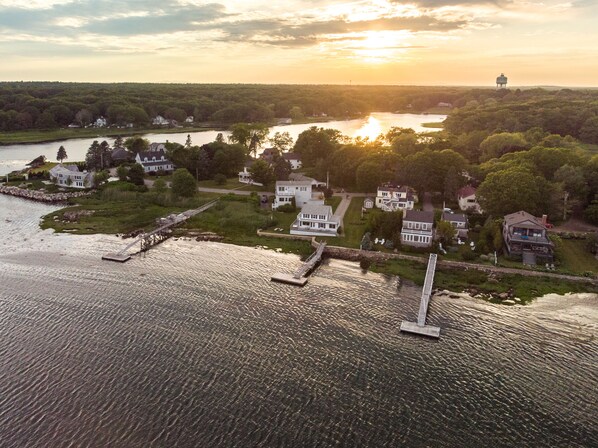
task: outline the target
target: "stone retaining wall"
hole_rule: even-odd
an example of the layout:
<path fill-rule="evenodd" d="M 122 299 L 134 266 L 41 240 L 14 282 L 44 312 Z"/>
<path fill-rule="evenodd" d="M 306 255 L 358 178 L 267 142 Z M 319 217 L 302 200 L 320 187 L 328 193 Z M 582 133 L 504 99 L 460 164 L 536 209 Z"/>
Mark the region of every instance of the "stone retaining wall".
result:
<path fill-rule="evenodd" d="M 61 193 L 48 193 L 36 190 L 30 190 L 12 186 L 2 186 L 0 188 L 0 194 L 4 194 L 27 199 L 43 202 L 53 203 L 64 202 L 71 198 L 86 196 L 92 193 L 94 191 L 88 191 Z"/>

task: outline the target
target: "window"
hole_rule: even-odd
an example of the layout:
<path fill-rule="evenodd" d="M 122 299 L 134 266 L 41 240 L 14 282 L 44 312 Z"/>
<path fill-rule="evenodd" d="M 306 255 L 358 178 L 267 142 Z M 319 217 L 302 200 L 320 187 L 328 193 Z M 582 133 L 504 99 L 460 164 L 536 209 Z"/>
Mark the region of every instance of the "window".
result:
<path fill-rule="evenodd" d="M 329 227 L 331 229 L 336 229 L 336 224 L 330 224 Z"/>
<path fill-rule="evenodd" d="M 326 224 L 324 223 L 320 223 L 319 222 L 318 227 L 324 229 L 326 228 Z"/>
<path fill-rule="evenodd" d="M 408 229 L 412 229 L 413 227 L 413 223 L 411 222 L 407 222 L 407 227 Z"/>
<path fill-rule="evenodd" d="M 326 216 L 325 218 L 325 215 L 320 215 L 318 216 L 320 220 L 325 220 Z"/>
<path fill-rule="evenodd" d="M 421 228 L 423 229 L 421 230 L 427 230 L 428 226 L 427 224 L 422 224 Z"/>
<path fill-rule="evenodd" d="M 413 241 L 415 242 L 419 242 L 419 237 L 418 235 L 414 235 L 413 237 Z"/>
<path fill-rule="evenodd" d="M 415 229 L 420 229 L 420 223 L 415 223 Z"/>

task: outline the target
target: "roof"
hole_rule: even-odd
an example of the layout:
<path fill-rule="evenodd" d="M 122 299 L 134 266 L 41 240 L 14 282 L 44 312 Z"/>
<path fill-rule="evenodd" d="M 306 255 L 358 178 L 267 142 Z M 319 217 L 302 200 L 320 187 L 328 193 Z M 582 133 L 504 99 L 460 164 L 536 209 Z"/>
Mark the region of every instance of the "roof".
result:
<path fill-rule="evenodd" d="M 79 173 L 79 169 L 77 165 L 67 165 L 59 164 L 50 169 L 50 174 L 54 175 L 62 173 L 63 174 Z"/>
<path fill-rule="evenodd" d="M 463 198 L 475 195 L 477 189 L 469 185 L 468 185 L 458 190 L 457 194 L 459 198 Z"/>
<path fill-rule="evenodd" d="M 170 165 L 173 163 L 168 160 L 164 159 L 166 160 L 153 161 L 149 162 L 141 162 L 142 166 L 157 166 Z"/>
<path fill-rule="evenodd" d="M 301 159 L 301 155 L 294 153 L 283 153 L 282 156 L 285 160 L 296 160 L 300 161 Z"/>
<path fill-rule="evenodd" d="M 301 180 L 302 181 L 296 180 L 290 180 L 288 181 L 277 181 L 276 183 L 276 187 L 283 186 L 309 186 L 313 185 L 311 181 Z"/>
<path fill-rule="evenodd" d="M 520 211 L 504 216 L 505 224 L 509 227 L 519 224 L 527 223 L 527 227 L 543 229 L 546 229 L 546 226 L 542 224 L 542 221 L 538 218 L 525 211 Z"/>
<path fill-rule="evenodd" d="M 152 142 L 154 143 L 150 143 L 148 147 L 148 152 L 161 151 L 165 151 L 165 143 L 160 143 Z"/>
<path fill-rule="evenodd" d="M 408 193 L 411 191 L 410 187 L 406 186 L 379 186 L 377 191 L 382 191 L 399 192 Z"/>
<path fill-rule="evenodd" d="M 132 158 L 133 154 L 124 148 L 120 147 L 116 147 L 112 152 L 111 155 L 112 159 L 125 159 Z"/>
<path fill-rule="evenodd" d="M 332 215 L 332 207 L 328 205 L 322 205 L 312 204 L 307 203 L 301 210 L 301 213 L 305 214 L 305 213 L 309 214 L 324 215 L 328 216 Z"/>
<path fill-rule="evenodd" d="M 365 197 L 364 202 L 367 201 L 372 201 L 373 203 L 374 199 L 373 198 L 368 196 L 369 197 Z"/>
<path fill-rule="evenodd" d="M 154 151 L 150 150 L 137 153 L 142 161 L 145 157 L 149 160 L 151 160 L 154 156 L 157 160 L 163 157 L 165 157 L 165 152 L 159 149 Z"/>
<path fill-rule="evenodd" d="M 467 223 L 467 219 L 465 215 L 463 214 L 455 213 L 443 212 L 442 215 L 441 219 L 445 221 L 454 222 L 462 222 Z"/>
<path fill-rule="evenodd" d="M 432 223 L 433 225 L 434 219 L 434 212 L 430 211 L 406 210 L 403 221 L 411 221 L 415 222 Z"/>

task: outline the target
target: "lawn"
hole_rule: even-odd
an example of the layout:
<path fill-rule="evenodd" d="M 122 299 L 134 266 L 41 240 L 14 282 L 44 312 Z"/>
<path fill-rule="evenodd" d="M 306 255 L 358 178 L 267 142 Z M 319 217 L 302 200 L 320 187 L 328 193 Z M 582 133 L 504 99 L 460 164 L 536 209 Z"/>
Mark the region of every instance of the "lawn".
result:
<path fill-rule="evenodd" d="M 333 196 L 325 200 L 325 205 L 328 205 L 332 207 L 333 213 L 337 210 L 336 209 L 342 200 L 342 197 L 338 196 Z"/>
<path fill-rule="evenodd" d="M 556 258 L 559 263 L 559 272 L 565 272 L 579 275 L 588 272 L 598 273 L 598 260 L 586 248 L 586 239 L 555 239 L 555 254 Z"/>
<path fill-rule="evenodd" d="M 51 228 L 58 232 L 66 232 L 74 234 L 109 234 L 126 233 L 140 229 L 148 230 L 153 228 L 157 219 L 173 213 L 178 213 L 202 205 L 217 196 L 210 194 L 197 194 L 193 199 L 175 200 L 170 199 L 168 195 L 157 195 L 153 193 L 139 193 L 132 191 L 122 191 L 108 195 L 100 192 L 88 197 L 78 198 L 72 201 L 73 205 L 43 217 L 41 228 Z M 82 215 L 74 222 L 64 222 L 64 212 L 88 211 L 93 213 L 86 215 Z"/>
<path fill-rule="evenodd" d="M 343 220 L 343 236 L 321 238 L 331 245 L 354 248 L 359 248 L 364 233 L 368 222 L 368 213 L 381 213 L 381 211 L 376 209 L 371 209 L 361 218 L 361 211 L 363 203 L 363 197 L 353 197 L 351 201 Z"/>
<path fill-rule="evenodd" d="M 239 182 L 237 176 L 232 178 L 228 178 L 224 184 L 220 184 L 213 180 L 204 180 L 198 182 L 198 187 L 220 189 L 228 189 L 226 190 L 241 189 L 247 191 L 254 191 L 259 192 L 272 190 L 270 187 L 270 189 L 266 186 L 262 186 L 250 185 Z"/>

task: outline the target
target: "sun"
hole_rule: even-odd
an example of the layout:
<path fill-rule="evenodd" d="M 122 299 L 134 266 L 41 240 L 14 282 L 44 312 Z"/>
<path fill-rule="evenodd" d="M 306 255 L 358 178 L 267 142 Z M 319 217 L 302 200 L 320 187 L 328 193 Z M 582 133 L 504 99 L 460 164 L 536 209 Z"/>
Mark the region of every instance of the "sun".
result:
<path fill-rule="evenodd" d="M 363 62 L 377 64 L 395 61 L 406 51 L 405 41 L 408 37 L 405 32 L 399 31 L 366 31 L 353 41 L 353 46 L 352 50 L 355 57 Z"/>

